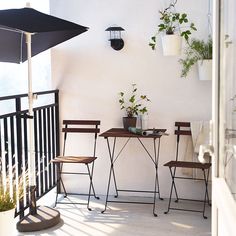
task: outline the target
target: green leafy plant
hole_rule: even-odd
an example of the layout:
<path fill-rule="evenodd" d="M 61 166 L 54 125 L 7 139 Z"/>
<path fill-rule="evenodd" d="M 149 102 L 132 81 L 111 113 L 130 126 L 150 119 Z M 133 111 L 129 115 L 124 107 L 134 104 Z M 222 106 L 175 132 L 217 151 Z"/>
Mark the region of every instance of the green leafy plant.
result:
<path fill-rule="evenodd" d="M 121 110 L 125 110 L 127 114 L 127 117 L 133 117 L 141 113 L 142 114 L 144 114 L 148 112 L 147 107 L 142 104 L 144 103 L 141 103 L 145 101 L 148 102 L 151 100 L 145 95 L 137 95 L 137 88 L 136 84 L 132 84 L 132 91 L 130 96 L 127 100 L 125 97 L 125 93 L 123 92 L 119 92 L 119 102 Z"/>
<path fill-rule="evenodd" d="M 212 40 L 210 36 L 206 42 L 204 40 L 194 39 L 194 38 L 188 43 L 184 53 L 185 54 L 185 58 L 184 59 L 180 59 L 179 61 L 182 66 L 181 77 L 186 77 L 189 72 L 194 64 L 197 63 L 198 60 L 208 60 L 212 59 Z"/>
<path fill-rule="evenodd" d="M 177 31 L 179 31 L 181 36 L 187 41 L 189 40 L 189 36 L 191 35 L 192 31 L 196 31 L 197 30 L 193 22 L 189 24 L 189 21 L 186 13 L 176 13 L 174 9 L 175 5 L 177 1 L 175 3 L 171 3 L 167 8 L 162 11 L 160 11 L 159 10 L 161 23 L 158 25 L 158 29 L 155 35 L 151 37 L 151 41 L 149 42 L 149 46 L 154 50 L 155 50 L 157 41 L 157 35 L 162 32 L 169 35 L 173 34 Z M 185 30 L 181 31 L 181 28 Z"/>

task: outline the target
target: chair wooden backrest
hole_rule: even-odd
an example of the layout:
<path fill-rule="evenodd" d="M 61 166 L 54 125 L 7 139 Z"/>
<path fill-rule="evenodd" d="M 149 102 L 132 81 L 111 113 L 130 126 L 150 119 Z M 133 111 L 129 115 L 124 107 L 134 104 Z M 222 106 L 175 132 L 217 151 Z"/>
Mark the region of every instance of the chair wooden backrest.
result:
<path fill-rule="evenodd" d="M 68 133 L 89 133 L 94 134 L 94 139 L 93 156 L 95 157 L 96 150 L 96 146 L 98 134 L 100 131 L 99 126 L 101 122 L 99 121 L 101 120 L 63 120 L 63 123 L 64 127 L 62 128 L 62 132 L 64 132 L 64 137 L 63 154 L 64 157 L 65 153 L 65 147 Z"/>
<path fill-rule="evenodd" d="M 180 136 L 182 135 L 186 135 L 191 136 L 191 133 L 190 122 L 175 122 L 175 135 L 177 135 L 177 139 L 176 154 L 176 161 L 178 161 L 179 149 Z"/>

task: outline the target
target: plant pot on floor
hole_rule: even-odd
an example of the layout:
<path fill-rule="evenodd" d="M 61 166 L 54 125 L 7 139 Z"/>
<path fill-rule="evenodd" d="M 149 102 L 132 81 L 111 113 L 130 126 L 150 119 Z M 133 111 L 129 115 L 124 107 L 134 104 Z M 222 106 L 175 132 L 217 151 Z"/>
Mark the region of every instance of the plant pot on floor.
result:
<path fill-rule="evenodd" d="M 197 62 L 198 68 L 198 72 L 199 80 L 212 80 L 212 60 L 200 60 Z"/>
<path fill-rule="evenodd" d="M 135 117 L 123 117 L 123 125 L 125 130 L 128 130 L 129 127 L 136 127 L 137 118 Z"/>
<path fill-rule="evenodd" d="M 173 56 L 180 55 L 182 46 L 182 40 L 181 36 L 173 34 L 169 34 L 171 35 L 164 35 L 163 34 L 162 39 L 163 55 L 166 56 Z"/>
<path fill-rule="evenodd" d="M 6 211 L 0 212 L 0 235 L 3 236 L 9 236 L 13 235 L 14 232 L 16 228 L 14 219 L 15 209 L 11 209 Z"/>

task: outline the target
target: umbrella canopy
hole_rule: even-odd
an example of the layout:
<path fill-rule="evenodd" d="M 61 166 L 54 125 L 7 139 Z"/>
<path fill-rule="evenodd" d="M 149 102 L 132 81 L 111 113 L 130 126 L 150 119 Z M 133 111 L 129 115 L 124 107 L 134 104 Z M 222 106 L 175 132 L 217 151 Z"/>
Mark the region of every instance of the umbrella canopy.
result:
<path fill-rule="evenodd" d="M 82 33 L 88 30 L 88 28 L 56 17 L 42 13 L 34 9 L 30 8 L 23 8 L 21 9 L 16 9 L 0 10 L 0 61 L 5 62 L 20 63 L 25 61 L 28 59 L 26 39 L 26 32 L 31 34 L 31 55 L 33 56 L 50 48 Z"/>

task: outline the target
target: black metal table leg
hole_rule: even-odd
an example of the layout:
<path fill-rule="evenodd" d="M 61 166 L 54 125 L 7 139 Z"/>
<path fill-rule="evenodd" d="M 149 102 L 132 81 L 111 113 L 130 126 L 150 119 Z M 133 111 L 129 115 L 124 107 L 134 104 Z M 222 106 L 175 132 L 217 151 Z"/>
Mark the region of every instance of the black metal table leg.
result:
<path fill-rule="evenodd" d="M 116 142 L 116 138 L 115 136 L 112 149 L 112 153 L 111 150 L 108 138 L 107 137 L 107 142 L 110 155 L 110 159 L 112 167 L 112 173 L 115 189 L 116 193 L 115 198 L 119 197 L 118 196 L 118 193 L 116 180 L 114 168 L 114 162 L 115 162 L 114 158 L 115 152 Z"/>
<path fill-rule="evenodd" d="M 170 208 L 171 200 L 172 196 L 172 192 L 175 185 L 175 184 L 174 180 L 175 170 L 173 174 L 170 166 L 169 168 L 172 180 L 171 188 L 170 193 L 168 205 L 168 207 L 167 211 L 164 212 L 164 214 L 167 214 L 169 212 Z"/>
<path fill-rule="evenodd" d="M 92 189 L 94 197 L 94 198 L 99 200 L 100 199 L 97 195 L 96 197 L 95 189 L 92 181 L 91 184 Z M 91 179 L 93 175 L 94 166 L 94 162 L 93 160 L 91 174 Z"/>
<path fill-rule="evenodd" d="M 156 202 L 157 192 L 159 195 L 159 200 L 163 200 L 160 195 L 160 190 L 158 174 L 159 155 L 160 153 L 160 137 L 156 137 L 152 137 L 154 141 L 154 155 L 151 155 L 149 151 L 148 151 L 146 147 L 140 139 L 139 137 L 136 137 L 139 141 L 150 158 L 154 164 L 155 172 L 154 190 L 150 191 L 133 190 L 123 189 L 118 189 L 117 186 L 115 174 L 114 167 L 115 162 L 118 158 L 130 139 L 130 136 L 128 139 L 116 156 L 115 155 L 116 141 L 116 137 L 114 137 L 114 142 L 112 148 L 110 145 L 109 141 L 109 137 L 105 137 L 107 141 L 108 151 L 109 151 L 110 165 L 109 177 L 108 182 L 106 195 L 105 206 L 104 210 L 100 212 L 103 213 L 106 211 L 108 202 L 124 203 L 145 204 L 152 204 L 153 206 L 153 214 L 156 218 L 157 214 L 156 212 Z M 116 193 L 115 198 L 119 197 L 118 196 L 118 192 L 120 191 L 129 192 L 140 192 L 153 193 L 153 202 L 141 202 L 133 201 L 135 202 L 125 201 L 113 201 L 109 200 L 109 196 L 111 181 L 113 177 L 115 188 Z M 158 145 L 158 149 L 156 146 L 156 139 L 158 138 L 159 140 Z"/>
<path fill-rule="evenodd" d="M 156 204 L 156 191 L 158 179 L 157 181 L 158 178 L 157 175 L 158 177 L 157 170 L 157 165 L 155 165 L 155 172 L 156 170 L 155 175 L 155 182 L 154 191 L 154 195 L 153 210 L 153 214 L 156 218 L 157 216 L 157 212 L 156 214 L 155 209 L 156 207 L 155 208 Z"/>
<path fill-rule="evenodd" d="M 154 139 L 154 147 L 155 163 L 156 175 L 157 185 L 159 197 L 160 200 L 165 200 L 161 197 L 160 190 L 159 179 L 158 170 L 159 162 L 160 146 L 160 137 L 158 140 L 158 150 L 156 150 L 156 139 Z"/>
<path fill-rule="evenodd" d="M 115 176 L 114 169 L 114 154 L 115 150 L 116 138 L 114 138 L 114 144 L 113 142 L 112 152 L 111 150 L 108 138 L 105 139 L 107 139 L 107 143 L 109 152 L 110 162 L 111 162 L 109 176 L 107 188 L 106 198 L 105 203 L 105 207 L 103 211 L 100 212 L 103 213 L 106 211 L 107 205 L 109 195 L 110 185 L 112 176 L 113 174 L 114 181 L 116 192 L 116 197 L 118 196 L 118 192 L 117 189 Z"/>

